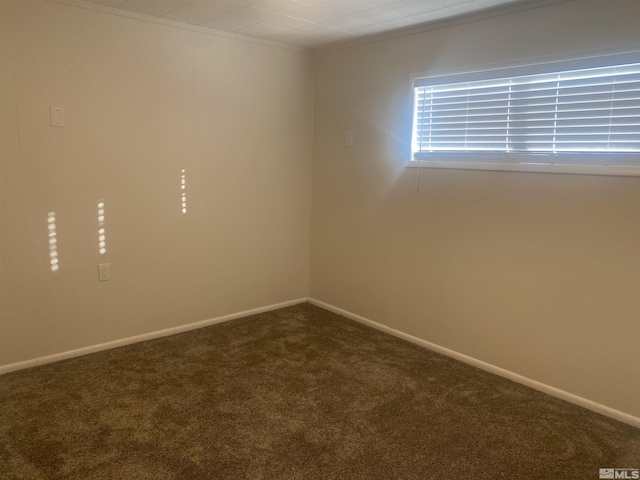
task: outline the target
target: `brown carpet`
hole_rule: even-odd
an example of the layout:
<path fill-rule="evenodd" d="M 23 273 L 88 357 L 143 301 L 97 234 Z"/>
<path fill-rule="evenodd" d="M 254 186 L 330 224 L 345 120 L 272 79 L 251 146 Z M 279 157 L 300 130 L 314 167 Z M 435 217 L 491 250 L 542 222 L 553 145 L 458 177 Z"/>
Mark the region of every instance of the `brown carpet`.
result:
<path fill-rule="evenodd" d="M 0 479 L 156 480 L 247 479 L 529 479 L 586 480 L 599 478 L 599 468 L 640 467 L 640 430 L 631 427 L 363 326 L 308 304 L 303 304 L 178 335 L 0 376 Z"/>

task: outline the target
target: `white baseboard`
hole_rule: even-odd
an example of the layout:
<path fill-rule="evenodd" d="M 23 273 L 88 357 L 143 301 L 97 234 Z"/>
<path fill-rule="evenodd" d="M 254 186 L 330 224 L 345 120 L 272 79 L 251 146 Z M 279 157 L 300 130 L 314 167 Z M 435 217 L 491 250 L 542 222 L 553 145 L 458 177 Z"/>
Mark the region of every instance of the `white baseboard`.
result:
<path fill-rule="evenodd" d="M 0 375 L 6 373 L 71 358 L 85 355 L 118 347 L 176 334 L 248 316 L 266 312 L 298 304 L 307 302 L 307 297 L 262 307 L 201 321 L 126 338 L 82 348 L 11 364 L 0 366 Z"/>
<path fill-rule="evenodd" d="M 465 363 L 524 385 L 595 412 L 609 417 L 624 423 L 640 428 L 640 418 L 614 409 L 598 403 L 526 377 L 485 362 L 402 332 L 316 299 L 309 298 L 308 302 L 317 306 L 358 322 L 382 331 L 425 348 L 450 357 Z"/>

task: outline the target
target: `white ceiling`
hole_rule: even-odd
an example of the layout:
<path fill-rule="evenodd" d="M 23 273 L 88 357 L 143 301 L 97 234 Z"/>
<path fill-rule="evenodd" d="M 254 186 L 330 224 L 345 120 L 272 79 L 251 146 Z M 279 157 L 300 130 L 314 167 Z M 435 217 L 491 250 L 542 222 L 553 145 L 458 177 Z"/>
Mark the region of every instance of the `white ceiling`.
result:
<path fill-rule="evenodd" d="M 91 3 L 213 29 L 230 32 L 312 48 L 340 41 L 441 20 L 515 3 L 531 3 L 531 0 L 85 0 Z"/>

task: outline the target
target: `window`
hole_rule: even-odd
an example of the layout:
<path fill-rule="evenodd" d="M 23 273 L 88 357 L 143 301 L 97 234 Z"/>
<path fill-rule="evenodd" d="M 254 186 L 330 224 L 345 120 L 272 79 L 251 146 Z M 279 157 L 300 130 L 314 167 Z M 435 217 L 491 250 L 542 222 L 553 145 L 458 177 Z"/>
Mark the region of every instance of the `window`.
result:
<path fill-rule="evenodd" d="M 554 171 L 538 167 L 557 165 L 567 166 L 566 173 L 640 174 L 640 55 L 623 55 L 586 60 L 539 65 L 458 75 L 418 78 L 414 80 L 413 160 L 427 166 L 432 163 L 439 167 L 485 168 L 511 170 Z"/>

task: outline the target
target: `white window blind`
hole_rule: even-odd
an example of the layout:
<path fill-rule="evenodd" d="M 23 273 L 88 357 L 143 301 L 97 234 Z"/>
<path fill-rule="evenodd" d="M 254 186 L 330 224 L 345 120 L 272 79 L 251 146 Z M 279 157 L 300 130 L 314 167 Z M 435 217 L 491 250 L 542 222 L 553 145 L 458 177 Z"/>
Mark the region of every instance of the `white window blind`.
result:
<path fill-rule="evenodd" d="M 559 72 L 557 64 L 527 67 L 468 75 L 415 79 L 414 84 L 415 95 L 413 139 L 413 160 L 429 160 L 436 153 L 452 152 L 561 155 L 576 153 L 595 153 L 632 154 L 640 152 L 640 63 L 619 63 L 586 68 L 565 69 Z M 624 163 L 638 165 L 639 155 L 618 155 L 626 159 Z"/>

